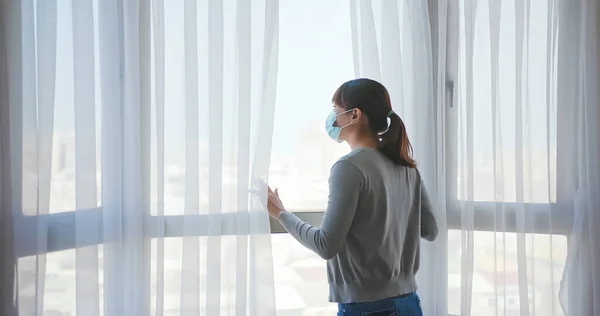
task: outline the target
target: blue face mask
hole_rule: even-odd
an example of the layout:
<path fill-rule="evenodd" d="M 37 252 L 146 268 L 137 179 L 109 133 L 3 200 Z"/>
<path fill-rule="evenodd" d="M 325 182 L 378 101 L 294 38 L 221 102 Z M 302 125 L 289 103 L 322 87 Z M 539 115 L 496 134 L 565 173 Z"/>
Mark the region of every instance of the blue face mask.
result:
<path fill-rule="evenodd" d="M 325 123 L 325 128 L 329 136 L 340 144 L 342 142 L 339 138 L 340 132 L 341 134 L 342 129 L 352 124 L 353 123 L 350 123 L 346 125 L 341 127 L 335 126 L 336 121 L 338 116 L 349 112 L 353 110 L 351 109 L 338 114 L 333 109 L 331 112 L 328 116 Z"/>

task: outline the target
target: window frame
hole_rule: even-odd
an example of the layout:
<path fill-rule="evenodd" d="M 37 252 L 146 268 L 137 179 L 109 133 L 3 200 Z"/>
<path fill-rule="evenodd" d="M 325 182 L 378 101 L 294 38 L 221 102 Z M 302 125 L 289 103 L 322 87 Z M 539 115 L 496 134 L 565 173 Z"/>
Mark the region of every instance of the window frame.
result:
<path fill-rule="evenodd" d="M 567 198 L 564 194 L 568 179 L 569 155 L 557 155 L 557 203 L 525 203 L 457 200 L 457 184 L 455 180 L 457 176 L 457 155 L 447 155 L 446 160 L 446 210 L 448 229 L 463 230 L 461 223 L 461 203 L 473 208 L 474 220 L 473 231 L 493 231 L 517 233 L 517 232 L 546 234 L 569 235 L 572 229 L 574 218 L 574 211 Z M 448 1 L 447 38 L 446 71 L 446 95 L 444 107 L 446 112 L 445 123 L 445 141 L 448 148 L 458 148 L 458 141 L 456 134 L 458 119 L 458 111 L 454 105 L 458 97 L 455 91 L 459 73 L 459 48 L 460 42 L 458 36 L 460 29 L 459 14 L 460 6 L 459 1 Z M 557 151 L 562 153 L 561 148 L 568 148 L 568 137 L 558 137 L 557 142 Z M 561 120 L 557 120 L 557 129 L 565 131 L 565 126 L 561 124 Z M 517 218 L 522 214 L 523 210 L 527 212 L 520 224 Z M 558 113 L 565 112 L 565 107 L 557 104 Z M 502 223 L 504 230 L 497 224 Z"/>
<path fill-rule="evenodd" d="M 16 243 L 16 254 L 18 258 L 78 248 L 87 246 L 100 245 L 111 242 L 103 236 L 103 207 L 59 213 L 29 216 L 19 215 L 13 219 L 15 226 L 14 232 Z M 240 218 L 245 217 L 247 221 L 259 222 L 267 215 L 262 212 L 250 212 L 246 213 L 235 213 L 188 215 L 146 215 L 143 220 L 144 230 L 148 239 L 160 238 L 183 237 L 189 236 L 202 237 L 210 236 L 208 223 L 220 222 L 222 228 L 221 235 L 227 236 L 253 232 L 240 231 L 237 225 Z M 45 252 L 38 251 L 39 236 L 30 232 L 45 231 L 47 235 Z M 89 238 L 83 240 L 76 241 L 76 228 L 90 233 Z M 184 222 L 186 227 L 184 231 Z"/>

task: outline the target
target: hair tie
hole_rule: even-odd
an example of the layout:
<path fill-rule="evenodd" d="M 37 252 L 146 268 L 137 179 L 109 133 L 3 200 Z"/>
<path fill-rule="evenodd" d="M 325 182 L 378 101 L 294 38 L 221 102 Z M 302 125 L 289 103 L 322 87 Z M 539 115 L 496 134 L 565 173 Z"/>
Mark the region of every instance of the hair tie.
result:
<path fill-rule="evenodd" d="M 391 117 L 391 115 L 395 113 L 393 110 L 390 110 L 387 115 L 387 117 Z"/>

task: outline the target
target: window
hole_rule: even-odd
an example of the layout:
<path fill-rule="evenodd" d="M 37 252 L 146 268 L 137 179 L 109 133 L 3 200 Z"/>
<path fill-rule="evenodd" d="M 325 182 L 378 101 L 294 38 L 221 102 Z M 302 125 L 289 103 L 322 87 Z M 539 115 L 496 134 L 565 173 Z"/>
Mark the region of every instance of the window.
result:
<path fill-rule="evenodd" d="M 544 2 L 533 2 L 528 16 L 530 20 L 518 30 L 517 6 L 507 3 L 498 5 L 479 0 L 473 18 L 472 31 L 472 62 L 468 57 L 468 34 L 465 24 L 468 19 L 465 12 L 467 2 L 461 1 L 455 6 L 450 6 L 449 27 L 448 48 L 448 55 L 458 57 L 448 61 L 448 76 L 451 99 L 447 103 L 446 140 L 451 150 L 448 155 L 447 200 L 450 227 L 460 227 L 460 203 L 469 202 L 475 211 L 475 229 L 489 230 L 500 221 L 501 212 L 506 213 L 503 231 L 517 231 L 517 214 L 523 211 L 528 213 L 525 219 L 528 232 L 549 232 L 565 234 L 570 230 L 572 222 L 572 212 L 560 205 L 557 196 L 557 177 L 565 166 L 557 161 L 557 153 L 561 144 L 557 137 L 560 121 L 556 119 L 556 82 L 555 61 L 556 29 L 547 29 L 547 18 L 557 12 L 548 13 L 555 8 Z M 490 15 L 490 5 L 501 18 L 498 23 Z M 494 53 L 497 53 L 498 70 L 494 70 Z M 469 67 L 473 67 L 472 77 L 468 78 Z M 520 45 L 516 32 L 523 37 Z M 472 176 L 471 184 L 465 180 Z"/>
<path fill-rule="evenodd" d="M 457 315 L 461 312 L 462 247 L 466 233 L 473 242 L 473 260 L 472 311 L 478 314 L 519 312 L 520 296 L 517 271 L 517 251 L 526 253 L 528 294 L 530 309 L 543 314 L 559 313 L 557 286 L 560 281 L 566 258 L 567 236 L 572 224 L 572 212 L 561 205 L 557 185 L 561 172 L 560 158 L 556 155 L 562 145 L 556 135 L 560 123 L 556 118 L 554 58 L 552 48 L 553 34 L 546 29 L 548 13 L 551 9 L 546 2 L 531 3 L 527 34 L 523 40 L 525 64 L 520 74 L 522 82 L 527 85 L 527 95 L 522 96 L 520 112 L 515 107 L 518 90 L 515 85 L 517 53 L 515 3 L 505 1 L 498 9 L 502 17 L 499 32 L 499 70 L 511 69 L 497 73 L 497 101 L 492 101 L 492 78 L 489 5 L 493 2 L 479 1 L 473 25 L 473 89 L 467 87 L 467 53 L 465 49 L 465 1 L 448 3 L 447 95 L 444 128 L 446 151 L 446 206 L 448 230 L 448 312 Z M 330 2 L 324 12 L 331 6 L 340 5 L 334 18 L 314 18 L 310 28 L 302 29 L 302 35 L 295 43 L 307 52 L 302 68 L 290 73 L 286 65 L 297 61 L 287 61 L 286 37 L 295 19 L 282 19 L 279 87 L 270 180 L 278 188 L 286 207 L 308 223 L 319 226 L 326 205 L 328 172 L 333 162 L 348 151 L 343 145 L 337 147 L 327 139 L 322 123 L 327 112 L 326 104 L 314 107 L 315 99 L 329 101 L 330 95 L 339 84 L 353 77 L 351 43 L 347 17 L 347 3 Z M 299 94 L 296 85 L 288 90 L 292 74 L 297 82 L 304 81 L 317 90 Z M 328 23 L 337 20 L 341 20 L 343 35 L 335 37 Z M 274 257 L 288 252 L 290 246 L 273 243 Z M 320 71 L 317 79 L 310 65 L 323 65 L 332 72 Z M 472 211 L 473 223 L 465 224 L 464 209 Z M 282 233 L 284 228 L 272 220 L 272 233 Z M 467 115 L 468 94 L 472 94 L 472 116 Z M 310 128 L 297 128 L 298 124 L 307 125 L 314 115 L 315 126 Z M 294 4 L 282 3 L 282 14 Z M 466 186 L 470 171 L 472 175 L 471 189 Z M 298 17 L 303 17 L 303 8 L 295 8 Z M 308 35 L 312 27 L 320 27 L 319 32 Z M 434 20 L 438 12 L 430 11 L 430 19 Z M 492 119 L 492 105 L 498 110 Z M 336 51 L 335 60 L 331 59 L 331 51 Z M 280 275 L 279 284 L 287 284 Z M 327 49 L 333 42 L 337 48 Z M 323 48 L 324 53 L 312 53 Z M 291 104 L 299 104 L 303 111 Z M 317 292 L 317 284 L 310 288 Z M 335 73 L 344 75 L 333 78 Z"/>
<path fill-rule="evenodd" d="M 223 70 L 213 77 L 224 76 L 222 86 L 210 91 L 218 96 L 218 90 L 229 91 L 227 84 L 235 83 L 236 32 L 230 28 L 246 21 L 258 21 L 242 37 L 249 46 L 244 66 L 263 59 L 263 37 L 273 36 L 269 29 L 275 20 L 276 1 L 237 2 L 147 1 L 43 1 L 32 0 L 6 4 L 15 20 L 9 20 L 10 57 L 22 63 L 10 69 L 16 78 L 11 93 L 11 146 L 12 162 L 20 173 L 11 179 L 15 189 L 15 228 L 19 278 L 18 291 L 21 313 L 30 314 L 26 308 L 40 308 L 45 296 L 44 313 L 54 315 L 97 314 L 105 311 L 110 314 L 136 314 L 164 303 L 164 315 L 180 315 L 182 309 L 210 296 L 207 310 L 236 306 L 227 301 L 234 295 L 212 295 L 211 286 L 228 294 L 238 292 L 231 268 L 250 256 L 241 256 L 231 261 L 231 249 L 244 248 L 244 240 L 236 241 L 231 231 L 243 231 L 243 220 L 251 221 L 253 213 L 235 214 L 241 208 L 231 196 L 247 195 L 248 190 L 237 187 L 231 174 L 236 172 L 237 140 L 232 132 L 246 129 L 215 124 L 221 137 L 213 142 L 205 141 L 215 131 L 200 131 L 214 115 L 206 115 L 197 109 L 207 104 L 225 123 L 238 122 L 233 93 L 222 93 L 223 100 L 205 102 L 206 93 L 197 98 L 196 117 L 188 122 L 183 99 L 207 87 L 205 69 L 210 60 L 203 44 L 208 36 L 206 25 L 214 12 L 222 14 L 223 20 L 211 34 L 218 38 L 211 47 L 222 48 Z M 167 79 L 163 91 L 168 101 L 163 122 L 167 141 L 157 141 L 154 90 L 155 72 L 153 41 L 158 16 L 163 23 Z M 181 55 L 197 60 L 195 80 L 184 90 L 186 70 Z M 203 180 L 212 174 L 208 169 L 209 152 L 220 155 L 214 163 L 222 172 L 210 187 Z M 223 237 L 214 243 L 207 242 L 214 226 L 209 224 L 215 209 Z M 161 298 L 147 306 L 151 282 L 163 283 L 152 287 Z M 251 78 L 238 81 L 254 85 L 263 74 L 255 67 Z M 157 163 L 157 143 L 166 144 L 164 160 Z M 213 206 L 206 198 L 216 186 L 220 200 Z M 239 106 L 250 115 L 260 112 L 261 106 Z M 186 296 L 190 287 L 196 290 L 198 296 L 188 300 Z M 211 278 L 210 270 L 220 272 L 223 278 Z M 188 167 L 188 176 L 183 180 L 181 165 Z M 193 43 L 198 50 L 190 52 L 187 43 Z M 191 39 L 184 40 L 182 34 L 192 32 Z M 185 130 L 182 121 L 196 130 Z M 207 252 L 212 260 L 198 257 Z M 182 157 L 194 162 L 185 166 Z M 181 199 L 184 187 L 189 198 Z M 198 10 L 190 15 L 189 5 Z M 189 155 L 187 145 L 197 153 Z M 112 289 L 103 294 L 102 288 Z"/>
<path fill-rule="evenodd" d="M 448 306 L 450 314 L 460 314 L 461 280 L 470 270 L 473 274 L 471 311 L 480 314 L 504 313 L 518 315 L 520 310 L 524 278 L 527 284 L 530 311 L 551 315 L 562 314 L 558 300 L 558 290 L 567 255 L 567 237 L 572 225 L 572 212 L 560 200 L 560 176 L 566 166 L 557 155 L 565 144 L 556 136 L 561 124 L 557 119 L 556 86 L 556 28 L 552 28 L 557 12 L 549 2 L 532 2 L 529 8 L 523 2 L 461 1 L 450 4 L 448 23 L 448 62 L 447 75 L 450 89 L 446 120 L 446 141 L 450 150 L 446 156 L 447 162 L 446 200 L 448 227 L 448 256 L 449 278 Z M 473 250 L 473 265 L 461 266 L 470 243 Z"/>
<path fill-rule="evenodd" d="M 16 251 L 19 257 L 75 248 L 75 222 L 82 226 L 82 231 L 92 232 L 84 245 L 101 244 L 101 228 L 97 224 L 102 216 L 102 167 L 101 163 L 102 147 L 101 129 L 102 123 L 99 71 L 93 77 L 87 76 L 91 67 L 98 68 L 98 2 L 93 1 L 94 13 L 85 27 L 91 27 L 95 36 L 88 43 L 97 48 L 88 52 L 95 62 L 91 63 L 73 58 L 82 55 L 81 51 L 73 48 L 88 46 L 75 44 L 76 40 L 81 44 L 82 33 L 72 32 L 72 24 L 82 21 L 73 21 L 71 14 L 71 2 L 56 2 L 56 19 L 61 22 L 56 25 L 56 73 L 54 78 L 43 77 L 49 73 L 47 67 L 37 75 L 35 67 L 23 68 L 24 82 L 32 83 L 38 80 L 39 87 L 22 87 L 38 93 L 29 93 L 24 97 L 21 118 L 23 123 L 14 140 L 21 140 L 22 151 L 18 153 L 16 161 L 21 161 L 22 172 L 21 187 L 16 190 L 22 197 L 21 211 L 15 214 L 15 232 L 18 243 Z M 37 25 L 37 6 L 22 6 L 23 25 Z M 27 27 L 22 35 L 26 42 L 37 40 L 47 34 L 40 34 L 32 27 Z M 23 51 L 23 63 L 37 66 L 35 47 Z M 36 96 L 40 98 L 40 103 L 48 102 L 53 105 L 52 112 L 37 112 Z M 46 130 L 51 137 L 36 138 L 37 128 Z M 48 232 L 47 237 L 31 234 L 42 227 Z M 88 106 L 75 108 L 77 102 Z M 39 192 L 30 188 L 43 187 Z M 46 245 L 36 238 L 44 238 Z M 75 146 L 77 133 L 79 146 Z M 76 163 L 76 155 L 82 163 Z M 44 103 L 44 108 L 48 109 L 48 103 Z M 49 66 L 40 64 L 41 68 Z"/>
<path fill-rule="evenodd" d="M 533 309 L 543 314 L 558 310 L 556 287 L 565 261 L 567 245 L 566 235 L 571 227 L 572 213 L 563 207 L 559 188 L 563 165 L 557 154 L 565 146 L 557 136 L 561 123 L 557 118 L 553 66 L 553 35 L 539 25 L 546 25 L 550 10 L 546 2 L 532 2 L 523 46 L 528 65 L 510 73 L 500 72 L 494 77 L 491 57 L 490 1 L 484 1 L 473 17 L 473 78 L 468 77 L 471 61 L 467 60 L 465 1 L 450 3 L 448 25 L 448 100 L 443 134 L 448 148 L 446 185 L 448 233 L 448 305 L 450 313 L 459 314 L 461 292 L 461 244 L 466 234 L 473 233 L 473 310 L 489 309 L 490 313 L 518 308 L 520 299 L 513 275 L 519 262 L 511 245 L 517 244 L 527 253 L 525 264 L 533 274 L 526 280 L 533 290 L 526 294 Z M 38 182 L 51 181 L 47 191 L 22 191 L 22 211 L 15 216 L 21 274 L 36 270 L 35 254 L 47 254 L 45 312 L 50 315 L 68 315 L 74 311 L 77 253 L 87 253 L 99 272 L 98 284 L 104 282 L 104 273 L 114 273 L 103 255 L 110 250 L 103 243 L 103 234 L 112 228 L 102 226 L 103 219 L 112 216 L 100 202 L 121 179 L 109 178 L 102 172 L 112 166 L 101 165 L 103 155 L 113 155 L 104 151 L 103 142 L 119 141 L 117 132 L 114 139 L 102 139 L 112 119 L 122 114 L 103 112 L 100 106 L 102 99 L 100 72 L 95 71 L 92 79 L 86 67 L 100 68 L 98 7 L 101 0 L 91 1 L 93 15 L 87 21 L 73 20 L 71 2 L 57 1 L 57 39 L 54 114 L 38 113 L 31 99 L 24 100 L 23 127 L 15 137 L 23 144 L 19 159 L 23 169 L 21 188 L 38 187 Z M 280 1 L 277 102 L 269 177 L 271 186 L 278 187 L 287 208 L 312 224 L 319 225 L 326 205 L 330 166 L 349 149 L 328 139 L 324 130 L 324 121 L 331 108 L 331 95 L 341 83 L 355 76 L 350 25 L 350 8 L 346 0 Z M 159 252 L 164 251 L 165 315 L 178 315 L 182 295 L 182 266 L 176 262 L 185 247 L 185 238 L 153 238 L 196 236 L 199 247 L 205 245 L 210 227 L 205 220 L 210 203 L 201 194 L 193 207 L 201 211 L 194 215 L 185 214 L 184 144 L 185 127 L 179 123 L 187 119 L 183 108 L 185 63 L 175 63 L 174 67 L 166 67 L 165 95 L 173 105 L 165 116 L 165 133 L 164 214 L 159 214 L 155 195 L 143 222 L 150 235 L 146 257 L 156 262 Z M 272 240 L 278 308 L 281 314 L 318 315 L 335 311 L 335 305 L 328 303 L 324 262 L 292 240 L 277 223 L 272 222 Z M 178 60 L 186 49 L 183 41 L 185 2 L 174 0 L 165 6 L 166 60 Z M 517 17 L 506 1 L 499 8 L 502 18 L 499 31 L 499 69 L 513 68 L 519 55 L 514 38 Z M 156 147 L 144 143 L 140 151 L 153 157 L 148 168 L 152 170 L 139 186 L 154 193 L 157 189 Z M 94 31 L 86 45 L 75 45 L 74 41 L 85 41 L 85 33 L 73 32 L 72 23 L 83 23 Z M 140 138 L 156 139 L 156 118 L 150 116 Z M 32 131 L 49 126 L 55 131 L 51 139 L 37 139 Z M 201 179 L 208 177 L 208 166 L 201 166 L 196 193 L 210 189 Z M 27 64 L 36 64 L 36 47 L 25 47 L 22 52 Z M 235 184 L 226 177 L 236 169 L 224 166 L 223 190 L 235 190 Z M 84 53 L 96 61 L 94 65 L 76 60 L 79 47 L 92 48 Z M 518 98 L 519 89 L 512 84 L 517 77 L 527 85 L 528 96 Z M 51 164 L 30 153 L 35 146 L 36 151 L 51 152 Z M 38 0 L 33 2 L 23 18 L 37 17 Z M 197 151 L 202 158 L 210 159 L 209 148 L 201 142 Z M 37 38 L 39 29 L 29 27 L 23 29 L 23 36 Z M 473 213 L 473 223 L 464 228 L 464 208 Z M 224 270 L 221 282 L 225 287 L 236 281 Z M 38 74 L 27 68 L 25 82 L 36 82 Z M 225 133 L 222 143 L 233 144 L 235 136 Z M 234 203 L 223 198 L 223 209 L 236 209 Z M 234 109 L 223 109 L 225 118 L 235 118 Z M 202 285 L 208 274 L 201 268 L 197 274 Z M 225 45 L 232 45 L 233 32 L 226 32 Z M 497 79 L 497 99 L 490 98 L 494 95 L 493 78 Z M 222 240 L 222 249 L 228 249 L 229 235 Z M 34 287 L 28 284 L 19 284 L 25 293 Z M 152 282 L 158 282 L 155 271 L 150 271 Z M 374 7 L 381 10 L 381 1 L 374 1 Z M 105 293 L 99 293 L 101 309 Z M 501 110 L 494 116 L 487 115 L 495 109 Z M 73 107 L 77 103 L 86 103 L 87 107 Z M 94 90 L 79 95 L 80 89 Z M 156 61 L 153 52 L 147 60 Z M 523 107 L 516 111 L 514 101 Z M 22 23 L 34 25 L 35 19 Z M 533 121 L 533 115 L 545 118 Z M 527 119 L 532 124 L 517 123 Z M 227 250 L 221 256 L 227 260 Z"/>

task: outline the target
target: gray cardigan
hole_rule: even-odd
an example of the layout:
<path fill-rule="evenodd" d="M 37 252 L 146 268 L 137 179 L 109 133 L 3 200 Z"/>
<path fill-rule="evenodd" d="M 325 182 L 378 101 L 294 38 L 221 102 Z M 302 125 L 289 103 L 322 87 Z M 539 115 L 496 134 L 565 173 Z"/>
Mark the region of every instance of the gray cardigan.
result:
<path fill-rule="evenodd" d="M 305 246 L 327 260 L 328 281 L 330 289 L 330 302 L 351 303 L 372 301 L 409 293 L 418 290 L 414 276 L 419 268 L 419 259 L 420 237 L 433 241 L 437 235 L 437 226 L 427 192 L 417 169 L 395 165 L 376 149 L 360 148 L 343 157 L 332 166 L 329 183 L 329 198 L 327 208 L 320 228 L 307 224 L 291 213 L 283 212 L 279 219 L 284 228 L 296 239 Z"/>

